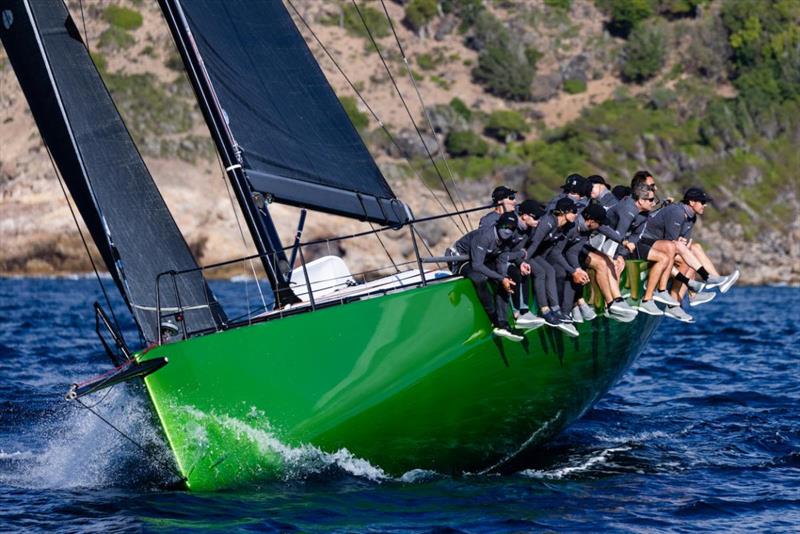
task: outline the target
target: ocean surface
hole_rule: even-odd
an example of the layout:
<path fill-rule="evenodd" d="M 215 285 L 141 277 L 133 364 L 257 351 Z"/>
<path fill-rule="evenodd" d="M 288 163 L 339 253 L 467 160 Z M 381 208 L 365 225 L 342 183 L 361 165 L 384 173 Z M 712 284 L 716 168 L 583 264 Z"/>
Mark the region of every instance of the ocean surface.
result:
<path fill-rule="evenodd" d="M 800 532 L 800 333 L 797 310 L 800 288 L 738 287 L 703 307 L 692 309 L 698 322 L 691 325 L 665 320 L 634 367 L 592 410 L 513 474 L 453 477 L 415 470 L 398 479 L 387 477 L 379 467 L 345 454 L 331 455 L 307 448 L 289 478 L 240 491 L 198 495 L 166 488 L 175 477 L 153 457 L 169 457 L 143 400 L 125 385 L 86 401 L 135 440 L 150 447 L 146 454 L 88 412 L 62 399 L 70 384 L 110 368 L 95 338 L 91 303 L 102 298 L 95 279 L 0 279 L 0 531 L 41 530 L 78 531 L 300 531 L 381 532 L 668 531 Z M 225 301 L 236 300 L 243 312 L 247 298 L 255 308 L 261 300 L 253 284 L 220 281 L 213 288 Z M 131 321 L 120 317 L 128 336 L 134 338 Z"/>

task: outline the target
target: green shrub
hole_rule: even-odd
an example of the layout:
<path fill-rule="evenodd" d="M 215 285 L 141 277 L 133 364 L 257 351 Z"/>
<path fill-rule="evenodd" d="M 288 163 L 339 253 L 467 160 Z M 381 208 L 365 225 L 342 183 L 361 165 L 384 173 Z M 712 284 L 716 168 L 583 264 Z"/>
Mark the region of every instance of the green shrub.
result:
<path fill-rule="evenodd" d="M 106 72 L 107 68 L 107 60 L 105 56 L 101 53 L 97 51 L 91 52 L 91 57 L 94 64 L 98 71 L 102 74 Z"/>
<path fill-rule="evenodd" d="M 488 143 L 477 134 L 471 131 L 462 131 L 460 132 L 453 132 L 448 135 L 445 143 L 447 152 L 454 157 L 473 156 L 477 156 L 481 157 L 486 155 L 490 149 Z"/>
<path fill-rule="evenodd" d="M 463 33 L 473 26 L 474 26 L 479 16 L 485 9 L 483 0 L 442 0 L 441 5 L 443 13 L 454 13 L 461 21 L 459 30 Z"/>
<path fill-rule="evenodd" d="M 643 25 L 634 29 L 630 35 L 623 51 L 624 60 L 621 71 L 624 80 L 641 83 L 655 76 L 664 66 L 666 55 L 666 46 L 664 32 L 660 27 L 652 25 Z"/>
<path fill-rule="evenodd" d="M 369 124 L 369 116 L 365 113 L 359 110 L 355 97 L 349 96 L 340 97 L 340 102 L 355 128 L 360 131 L 366 129 Z"/>
<path fill-rule="evenodd" d="M 485 127 L 486 134 L 501 141 L 505 142 L 523 137 L 525 133 L 530 132 L 530 127 L 523 116 L 518 112 L 511 110 L 498 110 L 490 114 Z"/>
<path fill-rule="evenodd" d="M 488 12 L 480 16 L 475 32 L 475 39 L 482 43 L 483 47 L 479 54 L 478 64 L 472 71 L 474 79 L 485 87 L 487 91 L 505 99 L 514 100 L 526 100 L 530 98 L 531 84 L 536 71 L 536 61 L 538 57 L 533 49 L 522 49 L 520 44 L 512 39 L 508 31 L 503 24 Z"/>
<path fill-rule="evenodd" d="M 669 18 L 694 17 L 697 13 L 697 8 L 702 5 L 708 3 L 708 0 L 659 0 L 658 7 L 658 11 L 665 16 Z"/>
<path fill-rule="evenodd" d="M 605 0 L 604 5 L 605 3 L 611 19 L 608 25 L 609 29 L 613 34 L 624 37 L 628 36 L 636 25 L 647 18 L 655 14 L 654 0 Z"/>
<path fill-rule="evenodd" d="M 114 27 L 126 30 L 135 30 L 142 26 L 143 22 L 143 16 L 138 12 L 131 9 L 112 5 L 105 8 L 103 12 L 103 18 Z"/>
<path fill-rule="evenodd" d="M 563 90 L 569 94 L 576 94 L 585 92 L 587 89 L 587 83 L 582 80 L 566 80 L 563 85 Z"/>
<path fill-rule="evenodd" d="M 434 57 L 432 54 L 424 53 L 420 54 L 416 57 L 416 62 L 421 69 L 427 71 L 434 70 L 441 62 L 443 58 L 439 56 Z"/>
<path fill-rule="evenodd" d="M 472 118 L 472 113 L 469 107 L 458 97 L 454 97 L 449 103 L 449 106 L 459 115 L 468 121 Z"/>
<path fill-rule="evenodd" d="M 176 51 L 172 51 L 169 55 L 165 61 L 165 66 L 169 69 L 178 72 L 183 72 L 184 68 L 183 61 L 181 57 Z"/>
<path fill-rule="evenodd" d="M 413 31 L 418 31 L 429 24 L 438 14 L 438 5 L 436 0 L 410 0 L 405 8 L 405 17 L 404 21 Z"/>
<path fill-rule="evenodd" d="M 127 31 L 115 26 L 111 26 L 101 33 L 98 40 L 98 45 L 100 48 L 115 49 L 126 49 L 135 44 L 135 38 Z"/>
<path fill-rule="evenodd" d="M 544 0 L 545 5 L 549 7 L 566 10 L 570 9 L 572 4 L 572 0 Z"/>
<path fill-rule="evenodd" d="M 344 28 L 349 34 L 360 37 L 368 38 L 368 33 L 356 8 L 349 3 L 342 7 L 341 16 L 330 16 L 322 19 L 322 23 L 328 25 L 338 25 L 341 23 Z M 389 24 L 383 12 L 369 6 L 359 5 L 359 8 L 369 29 L 376 38 L 387 37 L 390 33 L 390 29 Z"/>

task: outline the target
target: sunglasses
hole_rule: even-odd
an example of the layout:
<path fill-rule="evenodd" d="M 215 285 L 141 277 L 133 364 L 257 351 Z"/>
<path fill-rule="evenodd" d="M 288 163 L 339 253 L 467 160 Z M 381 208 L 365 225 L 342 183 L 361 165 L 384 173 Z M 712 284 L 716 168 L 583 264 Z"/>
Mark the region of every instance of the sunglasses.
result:
<path fill-rule="evenodd" d="M 655 203 L 655 199 L 654 197 L 651 197 L 647 198 L 643 198 L 642 200 L 653 203 L 654 201 Z"/>
<path fill-rule="evenodd" d="M 515 194 L 512 194 L 510 195 L 504 198 L 511 200 L 515 200 Z"/>

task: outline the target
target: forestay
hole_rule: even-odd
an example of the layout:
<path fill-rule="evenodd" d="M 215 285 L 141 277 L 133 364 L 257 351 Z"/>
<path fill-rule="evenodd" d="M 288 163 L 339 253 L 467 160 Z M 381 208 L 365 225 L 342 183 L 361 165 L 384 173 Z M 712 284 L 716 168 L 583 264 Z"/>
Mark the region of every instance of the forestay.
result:
<path fill-rule="evenodd" d="M 411 217 L 405 205 L 398 201 L 362 141 L 282 2 L 278 0 L 164 0 L 168 8 L 177 12 L 179 20 L 188 27 L 230 131 L 241 153 L 245 173 L 253 189 L 269 195 L 279 202 L 387 224 L 399 224 Z"/>
<path fill-rule="evenodd" d="M 164 271 L 194 269 L 197 264 L 124 125 L 62 0 L 0 0 L 0 36 L 40 131 L 108 269 L 126 300 L 147 343 L 158 342 L 160 327 L 157 319 L 156 277 Z M 187 309 L 182 315 L 177 313 L 178 300 L 171 277 L 162 278 L 160 304 L 180 329 L 180 319 L 184 319 L 188 333 L 216 329 L 226 318 L 200 273 L 176 278 L 181 305 Z"/>

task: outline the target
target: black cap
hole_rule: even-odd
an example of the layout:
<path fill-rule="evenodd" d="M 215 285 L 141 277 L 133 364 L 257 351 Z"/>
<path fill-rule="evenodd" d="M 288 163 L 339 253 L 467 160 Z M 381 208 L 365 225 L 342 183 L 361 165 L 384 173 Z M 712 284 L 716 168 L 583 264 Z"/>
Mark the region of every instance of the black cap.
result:
<path fill-rule="evenodd" d="M 589 183 L 594 184 L 601 184 L 608 188 L 609 189 L 611 189 L 611 185 L 605 180 L 605 178 L 599 175 L 592 175 L 587 178 L 587 179 Z"/>
<path fill-rule="evenodd" d="M 582 197 L 590 197 L 592 192 L 593 184 L 587 181 L 577 183 L 570 192 L 574 194 L 577 194 Z"/>
<path fill-rule="evenodd" d="M 493 190 L 491 197 L 492 197 L 492 202 L 495 204 L 516 194 L 517 191 L 511 189 L 505 186 L 499 186 Z"/>
<path fill-rule="evenodd" d="M 512 212 L 506 212 L 501 215 L 495 224 L 496 228 L 500 229 L 505 228 L 512 229 L 516 229 L 518 226 L 518 217 L 515 212 L 511 211 Z"/>
<path fill-rule="evenodd" d="M 539 219 L 544 215 L 545 211 L 544 207 L 538 202 L 531 199 L 523 201 L 518 208 L 518 212 L 522 215 L 530 215 L 535 219 Z"/>
<path fill-rule="evenodd" d="M 577 212 L 577 206 L 573 200 L 569 198 L 565 197 L 558 200 L 555 206 L 554 211 L 562 213 L 573 212 Z"/>
<path fill-rule="evenodd" d="M 612 189 L 612 193 L 619 201 L 626 197 L 631 195 L 632 191 L 630 187 L 622 185 L 617 185 Z"/>
<path fill-rule="evenodd" d="M 591 203 L 582 211 L 582 215 L 585 220 L 592 220 L 597 222 L 602 225 L 606 222 L 606 210 L 600 204 L 596 203 Z"/>
<path fill-rule="evenodd" d="M 574 173 L 567 176 L 567 177 L 563 186 L 562 185 L 562 190 L 568 193 L 570 192 L 574 192 L 575 187 L 581 184 L 586 182 L 586 178 L 579 174 Z"/>
<path fill-rule="evenodd" d="M 706 194 L 701 188 L 695 187 L 691 187 L 685 192 L 683 200 L 684 203 L 688 203 L 690 201 L 699 201 L 705 203 L 712 201 L 711 197 Z"/>

